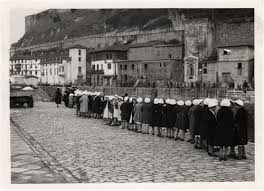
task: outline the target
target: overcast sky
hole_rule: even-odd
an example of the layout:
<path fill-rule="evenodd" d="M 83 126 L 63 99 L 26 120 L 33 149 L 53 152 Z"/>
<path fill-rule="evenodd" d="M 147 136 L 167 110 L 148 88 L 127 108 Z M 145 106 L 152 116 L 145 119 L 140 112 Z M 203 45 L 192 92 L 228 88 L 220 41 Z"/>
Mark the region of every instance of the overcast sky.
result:
<path fill-rule="evenodd" d="M 25 31 L 25 17 L 29 15 L 35 14 L 44 10 L 45 9 L 32 9 L 18 8 L 14 8 L 10 10 L 10 42 L 11 44 L 16 42 L 24 35 Z"/>

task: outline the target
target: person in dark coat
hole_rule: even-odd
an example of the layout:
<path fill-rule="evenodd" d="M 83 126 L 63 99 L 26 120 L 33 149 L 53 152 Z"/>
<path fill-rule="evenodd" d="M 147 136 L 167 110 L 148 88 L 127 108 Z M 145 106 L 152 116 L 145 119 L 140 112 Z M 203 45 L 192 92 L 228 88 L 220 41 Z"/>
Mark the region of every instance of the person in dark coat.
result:
<path fill-rule="evenodd" d="M 135 131 L 136 131 L 136 126 L 134 120 L 134 113 L 135 115 L 134 110 L 134 108 L 137 103 L 137 102 L 136 98 L 130 97 L 129 101 L 130 103 L 131 113 L 129 122 L 130 126 L 130 130 Z"/>
<path fill-rule="evenodd" d="M 152 117 L 150 123 L 151 128 L 152 126 L 153 131 L 153 135 L 159 136 L 160 130 L 159 131 L 160 123 L 162 119 L 161 107 L 159 103 L 159 98 L 155 98 L 153 104 L 152 113 Z"/>
<path fill-rule="evenodd" d="M 162 116 L 160 133 L 161 135 L 161 137 L 167 137 L 167 119 L 168 107 L 169 99 L 165 100 L 165 103 L 162 104 L 161 107 Z"/>
<path fill-rule="evenodd" d="M 234 130 L 233 132 L 234 124 L 234 118 L 232 110 L 229 108 L 231 103 L 230 102 L 228 99 L 225 99 L 221 101 L 221 108 L 218 110 L 217 115 L 217 119 L 218 123 L 216 131 L 215 140 L 215 145 L 220 146 L 220 151 L 219 160 L 227 160 L 227 157 L 228 147 L 233 146 L 234 146 Z"/>
<path fill-rule="evenodd" d="M 235 117 L 235 135 L 236 139 L 235 144 L 238 145 L 238 159 L 246 159 L 245 145 L 247 145 L 248 141 L 247 124 L 248 126 L 248 114 L 247 110 L 243 107 L 243 102 L 242 100 L 238 100 L 236 101 L 235 101 L 237 109 L 237 111 Z"/>
<path fill-rule="evenodd" d="M 130 108 L 131 107 L 129 101 L 129 97 L 126 97 L 125 96 L 124 101 L 120 107 L 121 113 L 121 123 L 122 123 L 121 125 L 123 129 L 126 128 L 128 128 L 128 125 L 130 118 L 131 111 Z"/>
<path fill-rule="evenodd" d="M 101 110 L 102 102 L 101 97 L 102 96 L 98 95 L 96 97 L 95 95 L 93 111 L 95 115 L 95 118 L 100 118 Z"/>
<path fill-rule="evenodd" d="M 139 97 L 138 99 L 137 97 L 137 104 L 135 104 L 134 108 L 133 112 L 134 110 L 134 121 L 136 125 L 136 132 L 141 132 L 142 130 L 141 121 L 142 123 L 142 107 L 143 103 L 142 105 L 143 98 Z"/>
<path fill-rule="evenodd" d="M 79 117 L 80 113 L 80 99 L 82 96 L 82 95 L 80 92 L 76 97 L 76 113 Z"/>
<path fill-rule="evenodd" d="M 61 88 L 57 88 L 56 92 L 55 93 L 55 102 L 57 105 L 58 108 L 61 103 L 62 99 L 62 95 L 60 89 Z"/>
<path fill-rule="evenodd" d="M 195 142 L 194 144 L 194 148 L 199 149 L 200 149 L 200 124 L 201 116 L 203 109 L 203 107 L 201 105 L 203 100 L 198 100 L 198 104 L 194 111 L 195 122 L 194 131 L 194 138 Z"/>
<path fill-rule="evenodd" d="M 152 104 L 149 102 L 151 101 L 150 98 L 146 97 L 144 100 L 141 110 L 141 115 L 142 115 L 141 119 L 142 127 L 142 133 L 144 134 L 148 134 L 149 132 L 149 125 L 151 118 L 152 108 Z"/>
<path fill-rule="evenodd" d="M 90 118 L 93 113 L 93 100 L 94 102 L 93 97 L 90 93 L 88 96 L 88 117 Z"/>
<path fill-rule="evenodd" d="M 168 137 L 171 138 L 173 138 L 173 128 L 175 124 L 177 115 L 176 109 L 175 104 L 176 106 L 176 100 L 174 99 L 170 99 L 168 104 L 167 106 L 166 125 L 168 133 Z"/>
<path fill-rule="evenodd" d="M 214 156 L 214 142 L 216 132 L 217 122 L 216 114 L 216 110 L 218 103 L 219 102 L 215 99 L 210 99 L 208 103 L 207 118 L 207 128 L 206 137 L 208 150 L 207 151 L 209 156 Z"/>
<path fill-rule="evenodd" d="M 69 107 L 69 91 L 67 88 L 64 93 L 63 100 L 65 104 L 66 107 Z"/>
<path fill-rule="evenodd" d="M 193 105 L 190 109 L 188 113 L 189 120 L 189 124 L 190 140 L 187 142 L 195 143 L 195 148 L 197 148 L 197 141 L 198 137 L 197 137 L 199 129 L 200 121 L 201 108 L 199 104 L 200 104 L 200 100 L 196 99 L 193 100 Z M 195 134 L 196 136 L 196 142 L 195 139 Z"/>
<path fill-rule="evenodd" d="M 179 140 L 184 141 L 185 137 L 185 136 L 187 125 L 186 123 L 188 122 L 188 116 L 186 112 L 188 108 L 184 106 L 184 101 L 181 100 L 176 103 L 180 106 L 179 107 L 176 120 L 175 124 L 176 132 L 174 138 L 175 140 Z M 178 135 L 181 134 L 181 137 Z"/>
<path fill-rule="evenodd" d="M 207 98 L 203 101 L 203 107 L 201 113 L 201 118 L 199 127 L 200 127 L 199 131 L 200 137 L 199 147 L 203 149 L 207 148 L 206 138 L 208 126 L 208 105 L 210 100 L 211 99 Z"/>

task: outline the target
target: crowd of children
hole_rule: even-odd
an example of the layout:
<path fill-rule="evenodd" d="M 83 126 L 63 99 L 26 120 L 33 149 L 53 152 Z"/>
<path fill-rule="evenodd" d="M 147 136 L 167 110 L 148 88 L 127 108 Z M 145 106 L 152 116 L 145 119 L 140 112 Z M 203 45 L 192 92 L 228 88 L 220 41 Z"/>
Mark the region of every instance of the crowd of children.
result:
<path fill-rule="evenodd" d="M 181 100 L 156 98 L 152 99 L 148 97 L 143 98 L 138 96 L 138 98 L 125 96 L 106 96 L 99 92 L 92 92 L 77 90 L 73 93 L 71 91 L 68 105 L 71 107 L 75 106 L 77 115 L 84 117 L 101 119 L 102 118 L 107 121 L 107 125 L 118 126 L 123 129 L 127 129 L 138 133 L 149 134 L 156 136 L 170 138 L 176 140 L 189 142 L 194 145 L 194 149 L 203 149 L 207 151 L 209 156 L 219 156 L 219 160 L 227 160 L 228 157 L 239 159 L 246 159 L 245 146 L 248 142 L 247 133 L 247 124 L 248 114 L 243 105 L 243 100 L 238 100 L 234 101 L 227 99 L 222 100 L 219 104 L 217 99 L 205 98 L 207 99 Z M 188 131 L 189 137 L 186 141 L 186 135 Z M 237 155 L 235 149 L 236 145 L 238 149 Z M 219 151 L 219 154 L 215 154 Z"/>

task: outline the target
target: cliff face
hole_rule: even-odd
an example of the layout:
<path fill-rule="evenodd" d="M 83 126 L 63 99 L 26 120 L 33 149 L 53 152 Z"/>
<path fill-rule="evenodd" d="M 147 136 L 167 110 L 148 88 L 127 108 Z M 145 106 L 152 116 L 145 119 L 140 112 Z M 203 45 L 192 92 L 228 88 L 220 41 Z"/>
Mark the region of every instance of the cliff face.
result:
<path fill-rule="evenodd" d="M 247 18 L 251 18 L 251 24 L 254 17 L 254 9 L 50 9 L 37 14 L 26 17 L 25 23 L 26 31 L 25 35 L 16 44 L 16 48 L 24 47 L 62 40 L 70 39 L 76 37 L 86 36 L 96 34 L 111 33 L 137 31 L 141 31 L 164 28 L 173 28 L 176 30 L 187 30 L 186 23 L 192 22 L 196 25 L 196 19 L 206 18 L 211 24 L 212 30 L 221 25 L 221 22 L 231 23 L 238 25 L 245 22 Z"/>

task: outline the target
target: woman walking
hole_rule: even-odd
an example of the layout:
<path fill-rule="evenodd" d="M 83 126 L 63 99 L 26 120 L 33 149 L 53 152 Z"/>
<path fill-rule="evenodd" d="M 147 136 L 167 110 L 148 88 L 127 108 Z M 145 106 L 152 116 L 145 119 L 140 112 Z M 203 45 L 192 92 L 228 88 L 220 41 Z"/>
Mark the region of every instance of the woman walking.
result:
<path fill-rule="evenodd" d="M 57 88 L 55 95 L 55 102 L 57 105 L 57 109 L 61 103 L 62 99 L 62 95 L 60 89 L 61 88 Z"/>

